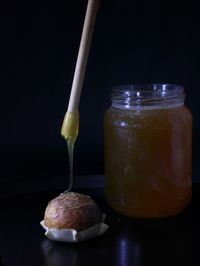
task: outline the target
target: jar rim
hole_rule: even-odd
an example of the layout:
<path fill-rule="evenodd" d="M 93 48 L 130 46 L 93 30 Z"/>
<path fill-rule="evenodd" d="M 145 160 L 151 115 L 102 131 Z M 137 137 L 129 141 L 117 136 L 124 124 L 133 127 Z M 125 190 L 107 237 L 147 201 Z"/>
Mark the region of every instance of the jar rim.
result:
<path fill-rule="evenodd" d="M 116 106 L 122 105 L 128 108 L 131 106 L 137 106 L 146 105 L 151 106 L 160 104 L 164 105 L 168 104 L 172 104 L 183 103 L 185 98 L 184 87 L 180 85 L 173 84 L 167 83 L 154 83 L 150 84 L 132 84 L 122 85 L 116 86 L 112 88 L 111 97 L 112 103 Z"/>
<path fill-rule="evenodd" d="M 147 84 L 140 83 L 142 84 L 129 84 L 119 85 L 112 87 L 112 91 L 114 92 L 115 91 L 120 92 L 125 91 L 138 92 L 156 92 L 167 91 L 173 93 L 183 93 L 184 91 L 184 87 L 180 85 L 169 83 L 145 83 Z"/>

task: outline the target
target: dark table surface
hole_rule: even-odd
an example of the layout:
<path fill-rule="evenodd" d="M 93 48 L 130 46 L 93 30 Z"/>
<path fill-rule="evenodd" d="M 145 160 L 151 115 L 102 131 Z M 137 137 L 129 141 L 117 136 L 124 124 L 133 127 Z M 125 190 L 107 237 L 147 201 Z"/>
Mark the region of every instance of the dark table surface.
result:
<path fill-rule="evenodd" d="M 43 219 L 44 211 L 49 200 L 57 196 L 61 191 L 50 191 L 6 197 L 1 197 L 0 251 L 2 266 L 74 266 L 85 265 L 90 266 L 107 265 L 124 266 L 129 265 L 138 266 L 151 265 L 158 266 L 182 265 L 193 266 L 200 265 L 200 217 L 199 213 L 200 207 L 200 185 L 193 184 L 193 198 L 191 203 L 185 211 L 177 216 L 165 219 L 155 219 L 151 220 L 133 219 L 122 216 L 112 211 L 107 204 L 104 196 L 104 192 L 103 188 L 91 186 L 75 189 L 78 191 L 92 196 L 107 215 L 106 222 L 110 227 L 105 235 L 77 244 L 59 243 L 48 240 L 45 236 L 43 228 L 40 225 L 40 221 Z M 95 183 L 95 178 L 93 177 L 91 182 Z"/>

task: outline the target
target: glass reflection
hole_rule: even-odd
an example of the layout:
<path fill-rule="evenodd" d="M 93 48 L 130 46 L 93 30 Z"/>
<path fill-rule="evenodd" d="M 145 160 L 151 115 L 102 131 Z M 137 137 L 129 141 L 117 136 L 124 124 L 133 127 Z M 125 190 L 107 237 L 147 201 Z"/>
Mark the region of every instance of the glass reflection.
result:
<path fill-rule="evenodd" d="M 128 237 L 121 237 L 118 242 L 118 253 L 117 251 L 118 257 L 118 266 L 129 266 L 135 265 L 139 266 L 141 261 L 141 248 L 140 244 L 133 242 L 132 240 L 130 241 Z"/>

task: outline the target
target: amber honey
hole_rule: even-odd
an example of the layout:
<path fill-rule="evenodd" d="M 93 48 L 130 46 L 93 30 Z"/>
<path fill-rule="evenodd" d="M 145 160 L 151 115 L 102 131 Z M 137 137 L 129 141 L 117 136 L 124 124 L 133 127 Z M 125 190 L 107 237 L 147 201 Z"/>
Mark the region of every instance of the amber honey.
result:
<path fill-rule="evenodd" d="M 165 89 L 163 93 L 163 85 L 154 85 L 153 90 L 151 86 L 147 88 L 129 87 L 115 91 L 112 100 L 112 105 L 107 111 L 105 115 L 105 160 L 106 194 L 107 200 L 111 207 L 122 214 L 135 217 L 164 217 L 174 215 L 179 213 L 190 203 L 191 195 L 192 153 L 192 116 L 190 111 L 184 104 L 184 96 L 183 89 L 174 85 L 165 85 Z"/>

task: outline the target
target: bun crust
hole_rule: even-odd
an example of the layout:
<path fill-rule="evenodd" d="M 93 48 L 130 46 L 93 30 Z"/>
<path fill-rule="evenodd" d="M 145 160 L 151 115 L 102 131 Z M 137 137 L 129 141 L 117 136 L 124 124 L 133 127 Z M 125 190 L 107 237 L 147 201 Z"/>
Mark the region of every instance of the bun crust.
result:
<path fill-rule="evenodd" d="M 73 229 L 77 231 L 81 231 L 86 229 L 103 221 L 103 216 L 101 211 L 97 205 L 92 198 L 86 195 L 72 192 L 67 192 L 60 195 L 49 202 L 45 211 L 44 221 L 45 225 L 49 228 L 62 229 Z"/>

